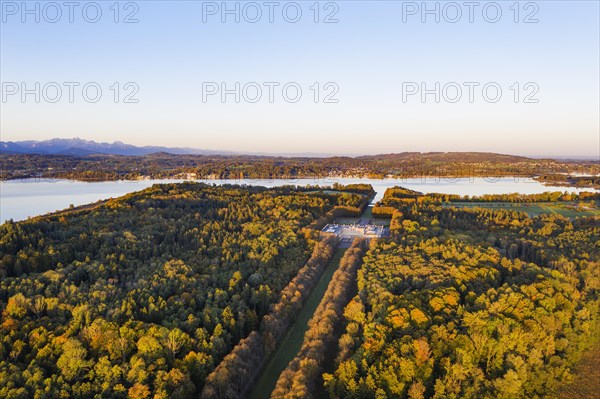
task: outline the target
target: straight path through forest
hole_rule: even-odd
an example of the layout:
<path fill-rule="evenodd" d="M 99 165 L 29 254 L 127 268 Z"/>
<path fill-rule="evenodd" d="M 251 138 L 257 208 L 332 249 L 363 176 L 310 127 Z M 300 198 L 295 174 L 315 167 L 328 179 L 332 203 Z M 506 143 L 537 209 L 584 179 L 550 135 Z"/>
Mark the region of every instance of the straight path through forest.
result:
<path fill-rule="evenodd" d="M 303 308 L 280 345 L 276 350 L 261 373 L 253 389 L 246 398 L 251 399 L 268 399 L 276 384 L 281 373 L 294 358 L 300 349 L 304 339 L 304 335 L 308 328 L 308 323 L 312 317 L 322 299 L 335 271 L 337 270 L 341 259 L 347 248 L 339 248 L 330 261 Z"/>
<path fill-rule="evenodd" d="M 320 303 L 336 270 L 338 269 L 340 262 L 348 247 L 339 247 L 337 251 L 328 264 L 326 268 L 302 309 L 296 320 L 291 327 L 280 345 L 273 354 L 264 368 L 261 372 L 253 388 L 247 396 L 247 399 L 268 399 L 275 387 L 279 376 L 288 365 L 295 357 L 300 349 L 304 340 L 304 336 L 308 328 L 308 323 L 312 317 Z M 370 203 L 362 213 L 360 219 L 370 220 L 372 216 L 372 206 Z"/>

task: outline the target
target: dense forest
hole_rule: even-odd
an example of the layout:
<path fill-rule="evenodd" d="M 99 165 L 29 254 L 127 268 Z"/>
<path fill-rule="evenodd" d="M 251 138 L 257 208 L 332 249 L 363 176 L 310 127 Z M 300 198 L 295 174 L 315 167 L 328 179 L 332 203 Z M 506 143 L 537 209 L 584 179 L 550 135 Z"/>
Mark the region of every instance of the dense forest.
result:
<path fill-rule="evenodd" d="M 206 379 L 206 384 L 200 396 L 201 399 L 232 399 L 243 397 L 255 381 L 258 373 L 264 365 L 269 356 L 283 340 L 289 327 L 300 310 L 334 253 L 337 242 L 336 237 L 329 236 L 318 244 L 308 262 L 281 293 L 279 299 L 264 318 L 259 331 L 252 332 L 248 338 L 241 340 Z"/>
<path fill-rule="evenodd" d="M 93 397 L 136 398 L 186 398 L 199 396 L 207 377 L 238 342 L 259 331 L 282 335 L 282 298 L 291 284 L 308 284 L 318 262 L 325 262 L 334 243 L 320 240 L 315 226 L 340 213 L 361 212 L 372 194 L 368 187 L 341 187 L 335 192 L 284 187 L 273 189 L 184 183 L 160 185 L 107 202 L 90 209 L 69 211 L 16 223 L 8 222 L 0 226 L 0 398 L 89 398 Z"/>
<path fill-rule="evenodd" d="M 335 370 L 323 376 L 331 398 L 506 398 L 542 398 L 571 379 L 573 366 L 599 335 L 600 245 L 600 217 L 588 217 L 571 220 L 558 215 L 547 215 L 531 218 L 524 213 L 501 209 L 441 207 L 444 197 L 438 195 L 428 196 L 398 187 L 388 191 L 375 214 L 391 217 L 392 239 L 375 241 L 365 256 L 357 279 L 358 293 L 344 309 L 346 330 L 339 340 Z"/>
<path fill-rule="evenodd" d="M 0 226 L 0 398 L 244 398 L 269 358 L 281 342 L 336 250 L 338 238 L 318 231 L 338 217 L 360 216 L 375 193 L 369 184 L 272 188 L 185 183 L 156 185 L 139 192 L 78 209 L 67 210 L 17 223 L 10 221 Z M 343 257 L 311 321 L 300 350 L 280 376 L 272 398 L 349 398 L 489 398 L 510 399 L 547 397 L 571 379 L 575 364 L 600 335 L 600 217 L 586 216 L 569 219 L 556 213 L 534 217 L 508 208 L 458 207 L 462 203 L 562 203 L 597 204 L 599 194 L 551 192 L 532 195 L 511 194 L 474 197 L 422 193 L 399 187 L 388 189 L 373 211 L 373 217 L 390 218 L 390 237 L 370 241 L 356 240 Z"/>
<path fill-rule="evenodd" d="M 242 155 L 176 155 L 164 153 L 156 153 L 143 156 L 96 155 L 82 156 L 21 154 L 0 154 L 0 179 L 39 178 L 59 178 L 92 181 L 147 178 L 220 179 L 234 180 L 255 179 L 293 178 L 358 177 L 385 178 L 389 176 L 401 178 L 434 176 L 452 178 L 458 177 L 533 176 L 541 182 L 584 187 L 597 187 L 598 178 L 568 178 L 560 173 L 600 174 L 600 163 L 592 161 L 561 161 L 549 159 L 537 159 L 489 153 L 404 153 L 375 156 L 314 158 L 306 157 L 277 157 Z"/>

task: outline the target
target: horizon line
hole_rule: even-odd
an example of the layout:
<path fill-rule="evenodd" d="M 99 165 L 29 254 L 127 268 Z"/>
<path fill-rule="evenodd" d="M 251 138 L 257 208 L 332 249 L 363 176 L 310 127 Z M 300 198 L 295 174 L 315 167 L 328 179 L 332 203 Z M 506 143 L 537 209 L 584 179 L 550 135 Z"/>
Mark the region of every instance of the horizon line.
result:
<path fill-rule="evenodd" d="M 156 153 L 163 152 L 173 155 L 226 156 L 254 156 L 277 157 L 292 158 L 296 157 L 317 158 L 346 157 L 355 158 L 367 156 L 390 155 L 408 153 L 422 154 L 449 153 L 465 153 L 488 154 L 521 157 L 535 159 L 573 160 L 592 161 L 596 161 L 600 162 L 600 153 L 597 155 L 575 155 L 553 154 L 521 154 L 476 150 L 465 150 L 461 151 L 451 150 L 408 150 L 393 152 L 370 152 L 362 153 L 342 152 L 338 153 L 309 151 L 289 152 L 280 152 L 260 151 L 254 152 L 243 150 L 232 150 L 205 148 L 173 146 L 158 144 L 147 144 L 141 145 L 128 143 L 121 140 L 107 141 L 97 141 L 93 139 L 86 139 L 78 137 L 57 137 L 46 139 L 0 140 L 0 143 L 12 143 L 17 144 L 25 142 L 32 142 L 41 143 L 56 140 L 79 140 L 96 144 L 102 144 L 111 145 L 120 144 L 140 148 L 162 147 L 168 150 L 176 150 L 201 151 L 211 152 L 211 154 L 191 153 L 178 153 L 166 151 L 157 151 Z M 115 154 L 97 152 L 89 155 L 119 155 Z M 63 155 L 68 156 L 68 154 L 38 154 L 36 155 Z M 145 156 L 153 153 L 141 155 L 120 155 L 121 156 Z M 21 153 L 24 154 L 37 154 L 35 153 Z"/>

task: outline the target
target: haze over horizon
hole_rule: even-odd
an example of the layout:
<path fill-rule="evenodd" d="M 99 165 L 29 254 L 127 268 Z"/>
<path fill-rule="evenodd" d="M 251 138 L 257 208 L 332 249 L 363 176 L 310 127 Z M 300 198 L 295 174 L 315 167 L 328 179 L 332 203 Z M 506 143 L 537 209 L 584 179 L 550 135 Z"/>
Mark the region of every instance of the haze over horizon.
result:
<path fill-rule="evenodd" d="M 25 143 L 34 142 L 46 144 L 55 141 L 76 141 L 73 145 L 65 146 L 65 149 L 86 149 L 77 144 L 77 141 L 83 141 L 92 144 L 111 146 L 134 146 L 139 149 L 146 148 L 157 149 L 148 153 L 163 152 L 182 155 L 186 154 L 193 155 L 247 155 L 270 156 L 293 157 L 333 157 L 337 156 L 352 157 L 383 155 L 415 152 L 416 153 L 478 153 L 476 152 L 535 158 L 540 158 L 584 160 L 600 160 L 599 156 L 580 156 L 558 155 L 525 154 L 505 153 L 499 153 L 491 151 L 457 151 L 435 150 L 421 151 L 423 150 L 407 150 L 401 149 L 393 150 L 389 149 L 385 152 L 369 153 L 334 153 L 312 152 L 291 152 L 287 153 L 279 152 L 256 152 L 236 151 L 220 148 L 172 147 L 165 143 L 157 144 L 145 144 L 137 145 L 119 140 L 112 142 L 107 142 L 83 139 L 79 137 L 65 138 L 67 137 L 58 137 L 48 140 L 43 140 L 29 139 L 17 141 L 10 141 L 0 140 L 0 143 Z M 6 149 L 0 147 L 0 152 Z"/>
<path fill-rule="evenodd" d="M 539 2 L 535 11 L 521 3 L 518 15 L 503 1 L 500 20 L 491 24 L 478 9 L 471 24 L 465 9 L 459 22 L 449 22 L 450 9 L 436 23 L 435 16 L 407 13 L 406 2 L 321 2 L 317 19 L 309 3 L 302 2 L 302 17 L 296 24 L 286 21 L 278 10 L 272 24 L 264 17 L 256 23 L 248 22 L 250 10 L 239 18 L 206 8 L 209 2 L 133 2 L 138 9 L 121 9 L 116 24 L 108 3 L 103 3 L 103 18 L 97 23 L 88 23 L 76 12 L 74 24 L 67 21 L 35 23 L 30 15 L 23 24 L 19 14 L 4 12 L 0 38 L 0 66 L 3 91 L 0 132 L 3 142 L 76 136 L 95 141 L 121 141 L 139 146 L 154 145 L 197 148 L 247 153 L 375 154 L 408 151 L 479 151 L 531 156 L 600 158 L 598 12 L 599 2 Z M 34 94 L 11 93 L 16 89 L 34 90 L 37 82 L 42 88 L 52 81 L 63 89 L 63 97 L 55 103 L 49 101 L 57 88 L 51 85 L 38 103 Z M 92 81 L 103 90 L 101 99 L 94 103 L 82 100 L 81 87 Z M 298 103 L 284 100 L 281 88 L 291 82 L 303 91 Z M 498 86 L 503 94 L 497 102 L 485 100 L 482 87 L 493 82 L 489 97 Z M 78 83 L 73 103 L 68 100 L 67 82 Z M 273 103 L 268 99 L 268 81 L 277 83 Z M 221 88 L 232 90 L 238 82 L 241 90 L 221 97 Z M 469 82 L 476 83 L 473 102 L 468 99 Z M 263 94 L 259 102 L 252 102 L 258 84 Z M 441 89 L 421 97 L 419 91 L 434 90 L 437 82 Z M 461 100 L 452 102 L 458 86 L 462 92 Z M 120 23 L 132 13 L 135 23 Z M 232 9 L 245 3 L 228 2 Z M 139 102 L 125 103 L 127 95 Z"/>

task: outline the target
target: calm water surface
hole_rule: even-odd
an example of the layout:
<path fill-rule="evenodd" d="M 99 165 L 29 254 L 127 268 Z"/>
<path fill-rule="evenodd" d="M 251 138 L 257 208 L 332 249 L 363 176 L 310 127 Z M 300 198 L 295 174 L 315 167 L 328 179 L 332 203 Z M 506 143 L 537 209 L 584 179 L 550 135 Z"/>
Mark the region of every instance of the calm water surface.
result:
<path fill-rule="evenodd" d="M 99 182 L 83 182 L 63 180 L 50 180 L 27 179 L 12 181 L 0 182 L 0 224 L 11 218 L 16 221 L 66 208 L 72 205 L 77 206 L 105 199 L 117 197 L 149 187 L 156 183 L 166 183 L 181 182 L 181 180 L 158 180 Z M 545 191 L 568 191 L 572 192 L 595 191 L 591 189 L 578 189 L 567 187 L 549 187 L 530 179 L 520 178 L 463 178 L 455 179 L 443 178 L 369 179 L 347 178 L 327 179 L 294 179 L 256 180 L 203 180 L 202 182 L 218 185 L 228 183 L 235 184 L 258 185 L 270 187 L 293 184 L 302 186 L 309 185 L 331 185 L 337 182 L 342 184 L 363 183 L 371 184 L 377 192 L 376 201 L 382 198 L 386 188 L 400 186 L 426 193 L 432 192 L 465 195 L 520 193 L 527 194 L 541 193 Z"/>

